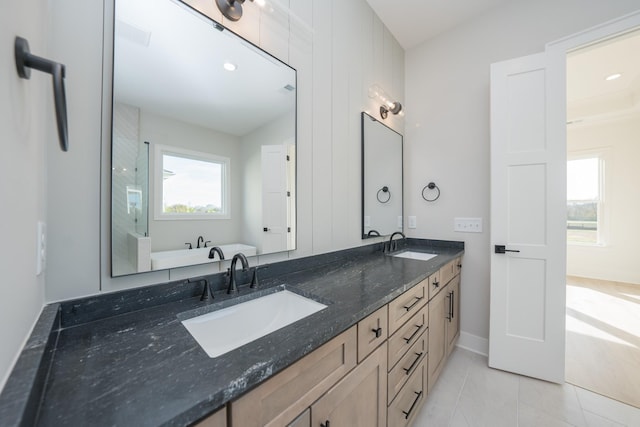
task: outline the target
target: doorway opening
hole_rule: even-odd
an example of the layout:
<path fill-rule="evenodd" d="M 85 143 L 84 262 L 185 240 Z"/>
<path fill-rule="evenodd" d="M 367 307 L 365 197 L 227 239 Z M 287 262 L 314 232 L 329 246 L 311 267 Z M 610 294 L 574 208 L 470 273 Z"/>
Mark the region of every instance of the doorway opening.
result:
<path fill-rule="evenodd" d="M 566 381 L 575 385 L 640 408 L 640 372 L 637 368 L 640 361 L 640 263 L 637 246 L 640 241 L 640 228 L 636 225 L 640 211 L 640 64 L 640 29 L 570 52 L 567 56 L 567 294 L 566 327 Z"/>

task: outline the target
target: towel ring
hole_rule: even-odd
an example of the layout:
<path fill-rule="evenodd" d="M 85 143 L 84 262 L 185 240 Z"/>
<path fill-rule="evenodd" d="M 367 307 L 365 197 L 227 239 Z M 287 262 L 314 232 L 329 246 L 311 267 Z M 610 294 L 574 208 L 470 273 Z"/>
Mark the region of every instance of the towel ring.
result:
<path fill-rule="evenodd" d="M 386 203 L 390 201 L 391 197 L 391 193 L 388 187 L 389 186 L 383 186 L 382 188 L 378 190 L 377 195 L 377 200 L 381 203 Z M 384 198 L 384 194 L 386 193 L 388 194 L 388 198 L 387 196 L 386 200 L 381 199 L 381 193 L 382 191 L 383 195 Z"/>
<path fill-rule="evenodd" d="M 440 190 L 438 186 L 433 182 L 429 182 L 422 190 L 422 195 L 423 199 L 429 202 L 433 202 L 437 200 L 440 196 Z M 435 197 L 430 199 L 425 196 L 425 190 L 428 190 L 426 189 L 432 190 L 436 189 L 437 193 Z"/>

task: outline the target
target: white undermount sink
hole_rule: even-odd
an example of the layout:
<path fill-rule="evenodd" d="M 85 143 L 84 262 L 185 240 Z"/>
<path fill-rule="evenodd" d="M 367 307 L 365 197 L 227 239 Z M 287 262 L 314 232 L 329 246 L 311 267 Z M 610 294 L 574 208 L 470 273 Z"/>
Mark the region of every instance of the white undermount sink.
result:
<path fill-rule="evenodd" d="M 437 254 L 433 254 L 421 252 L 411 251 L 404 251 L 404 252 L 393 254 L 393 256 L 398 257 L 410 259 L 427 261 L 437 256 Z"/>
<path fill-rule="evenodd" d="M 213 358 L 221 355 L 297 321 L 325 308 L 325 305 L 287 290 L 284 290 L 182 321 L 182 323 L 209 356 Z"/>

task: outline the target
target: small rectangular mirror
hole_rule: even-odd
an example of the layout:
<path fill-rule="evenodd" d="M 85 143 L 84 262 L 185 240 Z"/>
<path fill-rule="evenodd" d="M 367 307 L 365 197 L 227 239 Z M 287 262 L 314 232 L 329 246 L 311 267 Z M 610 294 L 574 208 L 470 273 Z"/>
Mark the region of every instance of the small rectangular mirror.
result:
<path fill-rule="evenodd" d="M 362 133 L 362 239 L 373 237 L 389 235 L 397 231 L 403 231 L 403 136 L 363 111 L 361 115 Z"/>

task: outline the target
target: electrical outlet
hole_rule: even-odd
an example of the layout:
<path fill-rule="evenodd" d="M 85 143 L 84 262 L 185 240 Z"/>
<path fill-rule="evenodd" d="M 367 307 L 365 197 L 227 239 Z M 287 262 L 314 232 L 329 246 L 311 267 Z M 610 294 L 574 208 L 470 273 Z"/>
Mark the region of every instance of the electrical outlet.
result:
<path fill-rule="evenodd" d="M 37 226 L 37 244 L 36 271 L 36 275 L 40 275 L 44 270 L 46 266 L 46 244 L 47 246 L 46 237 L 46 225 L 43 221 L 38 221 Z"/>
<path fill-rule="evenodd" d="M 408 228 L 411 229 L 415 229 L 416 227 L 417 220 L 416 216 L 408 216 Z"/>
<path fill-rule="evenodd" d="M 454 218 L 454 231 L 457 232 L 482 233 L 482 218 Z"/>

